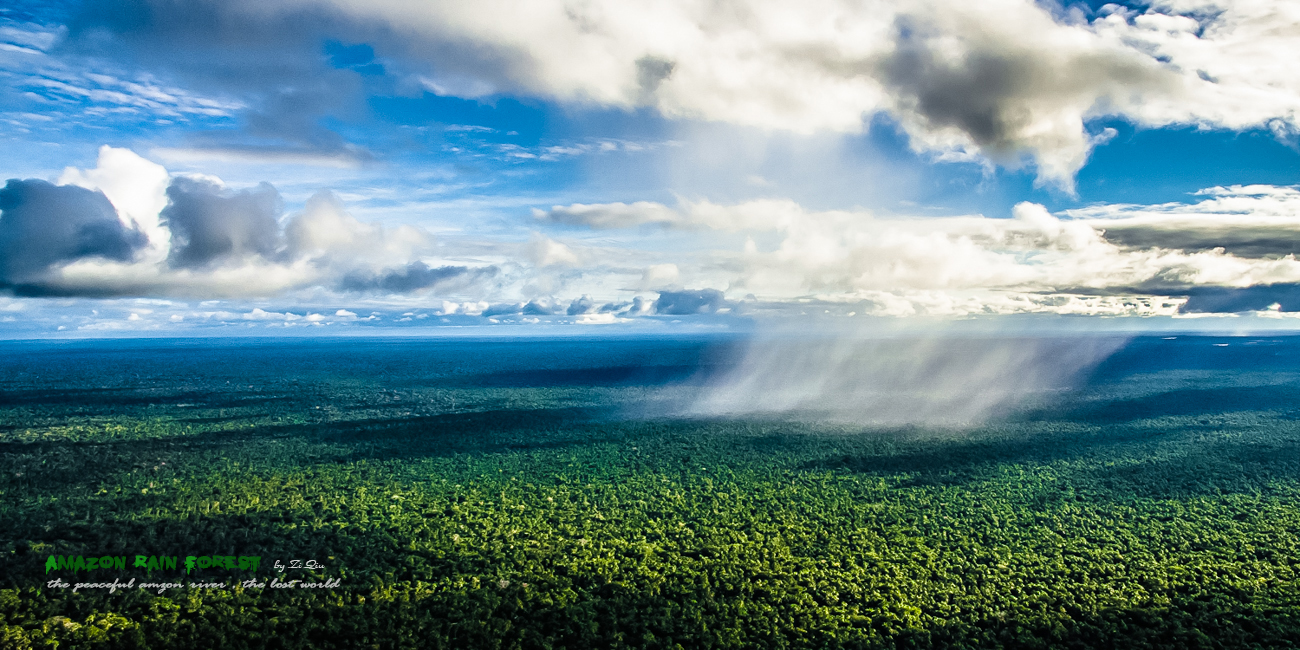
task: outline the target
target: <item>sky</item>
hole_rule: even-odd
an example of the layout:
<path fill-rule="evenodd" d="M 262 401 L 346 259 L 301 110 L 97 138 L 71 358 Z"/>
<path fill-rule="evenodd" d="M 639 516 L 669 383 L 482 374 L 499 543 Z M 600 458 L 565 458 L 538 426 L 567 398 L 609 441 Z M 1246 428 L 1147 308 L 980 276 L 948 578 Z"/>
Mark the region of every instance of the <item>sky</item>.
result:
<path fill-rule="evenodd" d="M 1291 329 L 1300 307 L 1300 79 L 1291 70 L 1300 53 L 1300 4 L 1275 0 L 1174 0 L 1120 4 L 1009 0 L 748 0 L 484 0 L 474 3 L 431 0 L 9 0 L 0 6 L 0 331 L 0 337 L 414 331 L 733 331 L 764 324 L 905 328 L 931 323 L 1169 331 L 1184 329 Z"/>

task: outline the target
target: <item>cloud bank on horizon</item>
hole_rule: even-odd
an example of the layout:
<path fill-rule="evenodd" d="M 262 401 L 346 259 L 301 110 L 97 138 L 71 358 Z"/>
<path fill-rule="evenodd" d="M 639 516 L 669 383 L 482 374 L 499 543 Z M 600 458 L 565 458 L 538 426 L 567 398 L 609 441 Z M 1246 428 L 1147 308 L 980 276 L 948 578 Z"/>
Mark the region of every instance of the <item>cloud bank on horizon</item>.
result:
<path fill-rule="evenodd" d="M 0 192 L 0 279 L 10 320 L 44 300 L 162 300 L 167 321 L 316 323 L 365 319 L 339 306 L 367 305 L 375 319 L 423 318 L 610 323 L 648 316 L 822 313 L 953 317 L 1025 313 L 1131 316 L 1300 312 L 1300 178 L 1293 178 L 1300 125 L 1300 84 L 1287 66 L 1300 39 L 1300 9 L 1283 2 L 1170 0 L 1133 5 L 913 0 L 782 2 L 416 2 L 409 0 L 116 1 L 53 6 L 35 2 L 0 14 L 0 72 L 9 86 L 0 98 L 10 146 L 45 152 L 51 139 L 97 150 L 95 166 L 21 169 L 22 155 L 2 160 L 10 179 Z M 1181 132 L 1192 144 L 1216 134 L 1266 134 L 1282 153 L 1264 181 L 1211 183 L 1176 201 L 1088 200 L 1077 195 L 1079 177 L 1128 176 L 1089 162 L 1124 130 Z M 864 169 L 833 160 L 868 159 L 888 179 L 892 156 L 920 169 L 903 188 L 954 183 L 944 169 L 976 169 L 975 193 L 1000 193 L 1008 207 L 987 215 L 900 199 L 888 205 L 799 188 L 799 167 L 846 186 Z M 737 171 L 713 193 L 697 165 L 711 155 Z M 891 128 L 902 138 L 899 151 L 856 151 L 872 132 Z"/>

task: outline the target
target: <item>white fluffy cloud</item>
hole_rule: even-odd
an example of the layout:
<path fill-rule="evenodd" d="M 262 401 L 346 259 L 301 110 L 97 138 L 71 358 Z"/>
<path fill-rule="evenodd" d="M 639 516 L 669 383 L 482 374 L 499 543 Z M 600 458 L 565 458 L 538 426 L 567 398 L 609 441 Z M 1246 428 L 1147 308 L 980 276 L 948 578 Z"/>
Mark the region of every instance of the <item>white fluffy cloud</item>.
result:
<path fill-rule="evenodd" d="M 556 241 L 538 233 L 534 232 L 526 248 L 527 256 L 534 266 L 540 267 L 557 266 L 576 266 L 579 262 L 579 258 L 570 247 L 563 243 Z"/>
<path fill-rule="evenodd" d="M 812 211 L 788 199 L 764 199 L 735 204 L 683 201 L 673 206 L 650 202 L 568 205 L 533 212 L 531 239 L 457 240 L 464 251 L 436 243 L 424 229 L 361 222 L 331 193 L 316 194 L 301 210 L 286 215 L 272 186 L 236 191 L 212 177 L 176 176 L 124 149 L 103 148 L 96 169 L 64 171 L 62 188 L 42 181 L 13 181 L 14 191 L 32 186 L 21 204 L 6 205 L 2 224 L 11 221 L 13 251 L 24 250 L 21 226 L 65 204 L 93 208 L 81 221 L 124 237 L 122 245 L 76 254 L 59 249 L 22 267 L 22 282 L 10 281 L 13 291 L 34 295 L 241 298 L 278 295 L 381 295 L 400 302 L 436 297 L 445 316 L 632 314 L 697 313 L 694 306 L 705 305 L 708 312 L 808 309 L 810 303 L 844 312 L 899 316 L 1039 312 L 1070 314 L 1173 314 L 1186 305 L 1203 311 L 1262 308 L 1280 297 L 1290 311 L 1291 293 L 1300 296 L 1300 187 L 1240 186 L 1204 189 L 1192 203 L 1096 206 L 1052 215 L 1040 204 L 1018 203 L 1009 216 L 881 217 L 864 210 Z M 61 204 L 35 205 L 46 195 L 64 198 Z"/>
<path fill-rule="evenodd" d="M 440 0 L 282 0 L 278 2 L 221 2 L 226 14 L 261 21 L 327 14 L 390 56 L 424 67 L 423 84 L 441 94 L 479 96 L 501 91 L 527 93 L 561 101 L 625 107 L 652 106 L 671 117 L 718 121 L 799 132 L 861 130 L 869 117 L 885 110 L 909 131 L 915 145 L 956 159 L 978 157 L 1013 166 L 1027 156 L 1036 163 L 1041 177 L 1067 187 L 1094 145 L 1108 133 L 1088 134 L 1084 121 L 1101 115 L 1121 116 L 1144 125 L 1190 124 L 1233 129 L 1268 127 L 1285 135 L 1300 130 L 1300 82 L 1289 71 L 1300 37 L 1300 8 L 1268 0 L 1160 0 L 1141 11 L 1108 5 L 1095 14 L 1031 0 L 866 0 L 755 1 L 491 0 L 470 4 Z"/>
<path fill-rule="evenodd" d="M 197 175 L 171 176 L 166 169 L 128 150 L 105 146 L 100 150 L 97 168 L 86 170 L 67 168 L 57 182 L 103 193 L 125 232 L 144 234 L 148 241 L 130 255 L 95 251 L 90 254 L 60 258 L 39 277 L 24 278 L 23 291 L 41 294 L 110 296 L 121 295 L 219 297 L 269 296 L 296 289 L 412 293 L 452 281 L 461 286 L 492 275 L 494 270 L 425 264 L 435 242 L 426 231 L 407 225 L 392 228 L 356 220 L 333 194 L 324 191 L 311 198 L 299 213 L 284 216 L 279 195 L 268 183 L 249 190 L 233 190 L 214 177 Z M 4 217 L 6 223 L 16 218 L 8 205 Z"/>
<path fill-rule="evenodd" d="M 170 241 L 170 231 L 159 223 L 159 215 L 167 203 L 166 190 L 171 178 L 165 168 L 139 156 L 129 149 L 116 148 L 105 145 L 99 149 L 97 165 L 94 169 L 84 170 L 68 167 L 56 182 L 61 185 L 74 185 L 103 192 L 118 211 L 125 224 L 135 223 L 147 235 L 149 242 L 146 255 L 157 262 L 166 257 Z"/>
<path fill-rule="evenodd" d="M 322 192 L 311 197 L 303 211 L 292 218 L 284 228 L 287 246 L 294 256 L 307 258 L 324 263 L 366 264 L 377 267 L 419 259 L 419 255 L 428 251 L 433 243 L 430 235 L 423 230 L 407 225 L 389 229 L 380 224 L 360 222 L 346 211 L 341 201 L 332 193 Z"/>
<path fill-rule="evenodd" d="M 1186 122 L 1233 129 L 1265 125 L 1285 133 L 1297 130 L 1300 107 L 1300 80 L 1289 70 L 1300 34 L 1300 7 L 1293 3 L 1262 0 L 1157 0 L 1144 12 L 1108 6 L 1092 27 L 1102 38 L 1121 43 L 1168 62 L 1167 67 L 1179 74 L 1180 92 L 1150 95 L 1131 109 L 1136 118 L 1152 123 Z"/>
<path fill-rule="evenodd" d="M 1300 244 L 1300 217 L 1285 207 L 1300 198 L 1295 188 L 1216 188 L 1202 192 L 1205 200 L 1188 205 L 1097 207 L 1060 217 L 1033 203 L 1015 205 L 1012 217 L 878 218 L 868 212 L 810 211 L 790 201 L 763 200 L 731 205 L 685 202 L 676 208 L 648 203 L 641 219 L 626 205 L 614 206 L 626 226 L 645 224 L 700 231 L 719 245 L 734 232 L 748 235 L 740 251 L 715 250 L 713 272 L 726 272 L 728 296 L 754 295 L 760 300 L 780 303 L 810 298 L 839 303 L 870 302 L 874 313 L 898 315 L 1044 311 L 1063 313 L 1173 313 L 1183 300 L 1175 297 L 1203 287 L 1235 288 L 1300 283 L 1300 265 L 1292 251 Z M 586 215 L 595 229 L 609 227 L 602 205 L 583 205 L 580 210 L 560 209 L 567 224 L 577 223 L 576 215 Z M 1214 239 L 1236 235 L 1241 248 L 1267 241 L 1277 250 L 1290 244 L 1290 250 L 1264 254 L 1235 254 Z M 705 266 L 673 266 L 673 283 L 702 285 Z M 1250 239 L 1238 227 L 1244 222 L 1264 225 Z"/>

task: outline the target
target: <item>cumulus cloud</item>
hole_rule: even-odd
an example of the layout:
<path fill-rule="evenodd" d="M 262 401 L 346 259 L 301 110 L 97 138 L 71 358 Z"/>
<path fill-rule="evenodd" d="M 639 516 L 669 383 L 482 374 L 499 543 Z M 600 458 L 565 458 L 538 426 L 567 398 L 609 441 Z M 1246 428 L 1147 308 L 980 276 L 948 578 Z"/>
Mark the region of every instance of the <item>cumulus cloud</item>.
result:
<path fill-rule="evenodd" d="M 703 289 L 692 291 L 662 291 L 654 303 L 653 309 L 655 313 L 666 315 L 679 315 L 708 314 L 715 313 L 726 306 L 727 302 L 722 291 L 711 289 Z"/>
<path fill-rule="evenodd" d="M 138 250 L 147 244 L 147 236 L 131 222 L 124 222 L 113 205 L 103 193 L 74 186 L 57 186 L 45 181 L 10 179 L 0 191 L 0 283 L 10 286 L 28 285 L 26 292 L 40 291 L 29 285 L 40 284 L 56 265 L 94 258 L 124 262 L 132 260 Z"/>
<path fill-rule="evenodd" d="M 571 248 L 566 245 L 538 233 L 534 232 L 526 248 L 527 256 L 534 266 L 540 267 L 557 266 L 573 266 L 579 263 L 578 257 Z"/>
<path fill-rule="evenodd" d="M 1278 63 L 1293 55 L 1296 39 L 1300 34 L 1300 13 L 1290 4 L 1245 0 L 1157 0 L 1144 10 L 1107 5 L 1091 28 L 1105 39 L 1123 42 L 1164 62 L 1179 75 L 1182 92 L 1150 95 L 1134 107 L 1133 114 L 1144 122 L 1157 124 L 1179 122 L 1234 129 L 1267 126 L 1280 134 L 1295 133 L 1300 82 Z"/>
<path fill-rule="evenodd" d="M 783 305 L 804 297 L 854 307 L 857 312 L 903 316 L 1033 312 L 1116 314 L 1174 314 L 1187 302 L 1185 311 L 1210 310 L 1209 304 L 1244 305 L 1257 310 L 1279 301 L 1261 287 L 1300 283 L 1300 266 L 1291 243 L 1300 224 L 1292 203 L 1300 200 L 1297 188 L 1255 187 L 1205 189 L 1194 202 L 1151 206 L 1099 206 L 1055 216 L 1039 204 L 1018 203 L 1009 218 L 966 216 L 934 218 L 882 218 L 865 211 L 810 211 L 790 201 L 762 200 L 730 205 L 686 201 L 673 208 L 653 203 L 645 220 L 625 213 L 628 227 L 653 219 L 672 223 L 672 228 L 699 232 L 698 239 L 722 246 L 737 233 L 749 233 L 740 251 L 714 249 L 713 272 L 725 277 L 728 295 L 755 294 L 760 300 Z M 679 268 L 681 262 L 654 266 L 643 272 L 640 288 L 648 288 L 653 274 L 661 284 L 698 283 L 702 268 Z M 600 206 L 586 205 L 586 214 L 597 213 Z M 665 303 L 670 311 L 679 311 L 673 299 Z M 669 221 L 659 215 L 672 210 Z M 1215 293 L 1247 288 L 1251 291 Z"/>
<path fill-rule="evenodd" d="M 1148 56 L 1110 40 L 1083 26 L 1060 23 L 1033 3 L 1000 1 L 984 3 L 920 3 L 924 9 L 897 16 L 892 50 L 882 56 L 875 72 L 889 90 L 889 102 L 912 136 L 929 148 L 960 153 L 968 148 L 1002 164 L 1015 165 L 1023 154 L 1035 156 L 1041 176 L 1066 184 L 1083 163 L 1096 139 L 1084 129 L 1084 120 L 1093 114 L 1139 112 L 1144 95 L 1170 95 L 1179 92 L 1179 74 Z"/>
<path fill-rule="evenodd" d="M 388 228 L 376 223 L 362 223 L 347 212 L 341 200 L 330 191 L 321 191 L 311 197 L 302 212 L 292 217 L 284 228 L 284 237 L 290 256 L 324 260 L 354 260 L 379 265 L 395 260 L 408 260 L 428 250 L 433 240 L 426 231 L 407 225 Z"/>
<path fill-rule="evenodd" d="M 1067 188 L 1093 146 L 1108 134 L 1088 132 L 1088 119 L 1116 115 L 1142 125 L 1192 124 L 1214 128 L 1270 128 L 1284 136 L 1297 134 L 1300 84 L 1287 70 L 1300 29 L 1300 15 L 1278 3 L 1223 0 L 1164 0 L 1136 9 L 1109 4 L 1094 13 L 1080 6 L 1013 0 L 973 3 L 950 0 L 815 0 L 794 5 L 780 0 L 705 2 L 494 0 L 475 4 L 414 0 L 300 0 L 276 2 L 213 0 L 182 5 L 160 0 L 93 10 L 100 18 L 87 22 L 139 44 L 158 34 L 173 47 L 203 50 L 217 41 L 242 44 L 252 51 L 279 52 L 326 36 L 370 44 L 387 61 L 399 61 L 411 78 L 437 94 L 476 98 L 502 92 L 532 95 L 568 103 L 623 107 L 650 106 L 669 117 L 723 122 L 799 132 L 862 130 L 874 114 L 888 112 L 909 132 L 916 148 L 933 150 L 950 159 L 982 159 L 1013 165 L 1030 158 L 1043 178 Z M 327 149 L 305 116 L 337 108 L 317 92 L 281 97 L 278 88 L 316 88 L 295 68 L 296 85 L 276 83 L 284 75 L 264 65 L 253 76 L 273 98 L 253 122 Z M 302 68 L 308 56 L 283 56 Z M 604 219 L 620 220 L 613 205 Z"/>
<path fill-rule="evenodd" d="M 540 316 L 549 316 L 557 311 L 558 307 L 552 299 L 546 298 L 540 298 L 531 300 L 524 304 L 520 312 L 525 315 Z"/>
<path fill-rule="evenodd" d="M 644 270 L 640 281 L 636 287 L 640 289 L 655 290 L 667 289 L 677 285 L 680 274 L 679 268 L 675 263 L 652 264 Z"/>
<path fill-rule="evenodd" d="M 301 291 L 319 295 L 364 294 L 402 301 L 438 300 L 442 316 L 577 318 L 600 313 L 624 317 L 779 311 L 902 316 L 1022 313 L 1139 315 L 1294 309 L 1300 272 L 1294 249 L 1300 232 L 1300 187 L 1244 186 L 1210 188 L 1179 204 L 1096 206 L 1055 214 L 1038 204 L 1022 203 L 1000 216 L 884 217 L 865 210 L 812 210 L 788 199 L 765 199 L 732 204 L 683 200 L 675 205 L 648 202 L 554 206 L 527 225 L 565 233 L 572 246 L 537 230 L 526 243 L 474 234 L 439 243 L 423 229 L 363 222 L 348 212 L 342 200 L 327 191 L 315 194 L 301 210 L 286 213 L 275 187 L 235 188 L 212 177 L 166 175 L 166 170 L 125 150 L 103 149 L 96 169 L 64 171 L 61 184 L 11 180 L 0 193 L 0 280 L 10 292 L 32 295 L 246 297 Z"/>
<path fill-rule="evenodd" d="M 168 202 L 166 191 L 171 181 L 170 176 L 163 166 L 148 160 L 125 148 L 117 148 L 105 145 L 99 149 L 96 168 L 86 170 L 68 167 L 57 180 L 58 185 L 73 185 L 102 192 L 124 218 L 136 224 L 149 240 L 148 248 L 155 256 L 160 253 L 165 257 L 170 245 L 170 231 L 160 223 L 159 215 Z"/>
<path fill-rule="evenodd" d="M 255 188 L 237 191 L 224 188 L 219 184 L 207 179 L 176 177 L 167 189 L 168 205 L 160 214 L 160 222 L 170 229 L 173 240 L 168 262 L 175 268 L 196 268 L 231 259 L 241 259 L 248 256 L 272 257 L 281 246 L 281 233 L 277 219 L 283 210 L 283 203 L 277 191 L 269 183 L 263 182 Z"/>
<path fill-rule="evenodd" d="M 309 199 L 302 211 L 286 216 L 281 196 L 268 182 L 251 188 L 231 188 L 215 177 L 195 175 L 171 176 L 164 168 L 127 150 L 103 147 L 93 170 L 66 169 L 56 185 L 42 180 L 10 180 L 0 194 L 0 284 L 28 295 L 97 296 L 178 296 L 217 297 L 269 296 L 297 289 L 315 288 L 341 292 L 416 294 L 432 290 L 477 293 L 500 269 L 489 264 L 430 264 L 427 258 L 434 240 L 425 230 L 407 225 L 392 227 L 356 220 L 332 192 L 320 192 Z"/>
<path fill-rule="evenodd" d="M 571 302 L 565 313 L 570 316 L 594 313 L 598 311 L 598 304 L 588 295 L 584 295 Z"/>

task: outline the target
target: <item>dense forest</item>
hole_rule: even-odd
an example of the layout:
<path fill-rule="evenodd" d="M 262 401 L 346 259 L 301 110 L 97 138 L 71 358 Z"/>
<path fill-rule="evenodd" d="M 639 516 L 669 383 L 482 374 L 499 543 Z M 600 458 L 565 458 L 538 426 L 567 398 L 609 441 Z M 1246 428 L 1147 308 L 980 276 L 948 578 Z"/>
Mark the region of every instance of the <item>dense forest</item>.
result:
<path fill-rule="evenodd" d="M 1239 648 L 1300 646 L 1300 363 L 1300 341 L 1181 339 L 1176 345 L 1147 340 L 1110 360 L 1079 388 L 974 427 L 871 426 L 785 417 L 692 418 L 656 416 L 654 405 L 706 382 L 714 343 L 610 342 L 585 353 L 581 342 L 373 342 L 345 354 L 326 344 L 5 343 L 0 401 L 0 648 Z M 260 556 L 257 569 L 239 568 L 47 570 L 48 557 Z M 56 576 L 69 582 L 181 583 L 167 590 L 50 587 Z M 246 586 L 249 580 L 338 585 L 315 588 Z"/>

